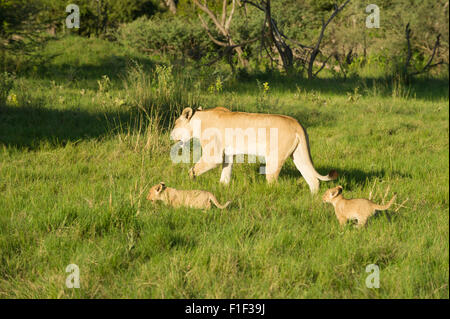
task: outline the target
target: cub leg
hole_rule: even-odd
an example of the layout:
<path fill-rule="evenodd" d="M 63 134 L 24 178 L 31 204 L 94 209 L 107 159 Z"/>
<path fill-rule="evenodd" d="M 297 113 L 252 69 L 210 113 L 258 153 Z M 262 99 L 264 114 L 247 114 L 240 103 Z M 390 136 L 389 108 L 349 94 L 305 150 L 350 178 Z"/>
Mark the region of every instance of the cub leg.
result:
<path fill-rule="evenodd" d="M 344 217 L 339 215 L 336 215 L 336 216 L 341 227 L 342 227 L 346 224 L 347 220 L 348 219 Z"/>
<path fill-rule="evenodd" d="M 356 225 L 357 228 L 363 227 L 366 223 L 367 221 L 367 217 L 360 216 L 359 215 L 357 219 L 358 221 Z"/>

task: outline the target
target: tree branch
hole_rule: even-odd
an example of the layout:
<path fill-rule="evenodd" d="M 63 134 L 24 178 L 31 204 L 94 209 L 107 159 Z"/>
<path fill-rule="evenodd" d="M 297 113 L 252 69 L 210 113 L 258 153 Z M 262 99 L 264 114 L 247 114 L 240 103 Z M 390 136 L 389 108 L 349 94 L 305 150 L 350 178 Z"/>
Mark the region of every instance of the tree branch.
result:
<path fill-rule="evenodd" d="M 405 34 L 407 43 L 407 56 L 405 64 L 405 76 L 409 78 L 410 77 L 423 73 L 427 71 L 431 68 L 444 63 L 444 61 L 442 60 L 436 63 L 432 64 L 432 62 L 436 54 L 436 52 L 440 44 L 440 40 L 441 34 L 438 34 L 433 48 L 432 53 L 427 63 L 422 69 L 423 70 L 417 70 L 417 68 L 414 72 L 408 73 L 408 69 L 410 66 L 410 64 L 412 56 L 412 51 L 410 42 L 410 38 L 411 32 L 410 25 L 409 22 L 406 26 L 405 30 Z"/>
<path fill-rule="evenodd" d="M 434 58 L 438 47 L 439 47 L 440 43 L 440 39 L 441 35 L 439 34 L 438 34 L 433 50 L 428 62 L 427 63 L 421 71 L 417 71 L 410 74 L 412 76 L 417 75 L 421 73 L 425 72 L 429 69 L 438 65 L 442 64 L 444 61 L 442 60 L 436 63 L 432 64 L 430 63 L 432 62 Z"/>
<path fill-rule="evenodd" d="M 229 44 L 225 42 L 220 41 L 214 38 L 211 32 L 210 31 L 208 26 L 201 16 L 202 15 L 198 14 L 200 20 L 203 27 L 206 31 L 209 38 L 216 44 L 220 46 L 226 47 L 230 45 Z"/>
<path fill-rule="evenodd" d="M 405 64 L 405 75 L 409 74 L 408 73 L 408 69 L 410 64 L 410 62 L 412 55 L 411 47 L 410 42 L 411 29 L 410 28 L 410 23 L 408 22 L 405 29 L 405 35 L 407 43 L 407 56 Z"/>
<path fill-rule="evenodd" d="M 308 78 L 310 79 L 314 78 L 313 69 L 314 62 L 316 58 L 320 51 L 320 45 L 324 36 L 325 30 L 328 25 L 340 11 L 342 11 L 346 5 L 350 2 L 350 0 L 346 0 L 342 5 L 338 7 L 335 3 L 334 7 L 334 11 L 329 18 L 326 23 L 322 17 L 322 27 L 317 41 L 315 46 L 313 47 L 310 58 L 308 68 Z"/>
<path fill-rule="evenodd" d="M 202 18 L 201 14 L 198 15 L 202 25 L 205 29 L 210 39 L 216 44 L 223 47 L 233 50 L 237 53 L 240 62 L 245 68 L 248 64 L 248 61 L 244 58 L 244 53 L 241 48 L 242 44 L 236 45 L 232 39 L 229 30 L 232 18 L 235 11 L 235 6 L 236 0 L 232 0 L 232 7 L 229 15 L 227 19 L 227 0 L 223 0 L 222 9 L 221 22 L 219 22 L 218 17 L 208 8 L 206 0 L 202 4 L 197 0 L 193 0 L 194 3 L 199 9 L 207 14 L 215 25 L 221 34 L 225 37 L 227 42 L 222 41 L 218 40 L 214 37 L 210 31 L 206 22 Z M 231 51 L 225 51 L 229 53 L 229 61 L 231 61 Z M 230 66 L 234 69 L 232 65 Z"/>
<path fill-rule="evenodd" d="M 317 76 L 319 72 L 321 72 L 326 65 L 329 60 L 333 55 L 332 53 L 322 64 L 322 66 L 314 73 L 314 77 L 316 77 Z"/>

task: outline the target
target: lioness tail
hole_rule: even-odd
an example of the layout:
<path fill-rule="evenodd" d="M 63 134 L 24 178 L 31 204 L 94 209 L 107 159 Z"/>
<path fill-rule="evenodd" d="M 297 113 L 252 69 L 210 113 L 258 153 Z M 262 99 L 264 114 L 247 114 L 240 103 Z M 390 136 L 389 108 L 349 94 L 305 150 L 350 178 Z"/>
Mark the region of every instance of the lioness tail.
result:
<path fill-rule="evenodd" d="M 337 171 L 335 170 L 331 170 L 328 175 L 324 176 L 317 174 L 317 178 L 323 181 L 329 181 L 337 179 L 338 175 Z"/>

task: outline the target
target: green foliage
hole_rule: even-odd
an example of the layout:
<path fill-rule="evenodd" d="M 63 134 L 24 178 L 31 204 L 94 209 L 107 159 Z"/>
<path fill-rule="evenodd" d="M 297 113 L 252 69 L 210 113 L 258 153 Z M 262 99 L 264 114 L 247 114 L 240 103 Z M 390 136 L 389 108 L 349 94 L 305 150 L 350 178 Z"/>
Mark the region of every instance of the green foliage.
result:
<path fill-rule="evenodd" d="M 160 11 L 159 2 L 154 0 L 80 0 L 75 3 L 80 8 L 80 28 L 66 29 L 66 32 L 74 33 L 87 36 L 94 34 L 98 36 L 116 28 L 122 23 L 130 22 L 142 16 L 151 16 Z M 61 31 L 64 27 L 65 19 L 68 14 L 65 9 L 69 2 L 62 0 L 36 0 L 32 1 L 20 0 L 0 1 L 0 34 L 11 33 L 16 33 L 23 26 L 33 22 L 35 28 L 37 23 L 43 23 L 49 28 L 55 28 Z"/>
<path fill-rule="evenodd" d="M 11 89 L 13 88 L 14 84 L 14 77 L 10 74 L 6 72 L 2 72 L 1 74 L 0 72 L 0 107 L 4 105 L 5 105 L 8 96 Z"/>
<path fill-rule="evenodd" d="M 135 0 L 81 0 L 77 2 L 81 12 L 80 29 L 65 29 L 64 25 L 66 1 L 39 0 L 35 1 L 11 0 L 0 2 L 0 36 L 7 40 L 0 42 L 0 58 L 4 69 L 11 71 L 29 70 L 29 65 L 48 62 L 40 59 L 38 47 L 45 41 L 45 30 L 58 33 L 74 33 L 85 36 L 95 35 L 118 41 L 128 47 L 136 48 L 146 54 L 159 55 L 181 64 L 200 61 L 206 63 L 218 60 L 225 50 L 211 41 L 198 18 L 198 13 L 204 15 L 213 36 L 219 40 L 226 41 L 207 16 L 199 11 L 191 1 L 178 1 L 177 15 L 171 15 L 160 1 L 152 0 L 141 1 Z M 410 23 L 413 30 L 411 40 L 413 57 L 411 61 L 413 68 L 421 70 L 430 57 L 437 34 L 441 34 L 441 45 L 434 60 L 448 62 L 448 6 L 444 0 L 434 1 L 380 1 L 381 29 L 368 29 L 364 26 L 367 15 L 365 11 L 367 3 L 356 0 L 350 2 L 345 9 L 336 16 L 326 30 L 317 60 L 319 64 L 331 55 L 326 67 L 335 77 L 356 76 L 363 71 L 366 62 L 373 57 L 383 56 L 386 76 L 399 75 L 406 56 L 404 30 L 406 23 Z M 295 68 L 300 74 L 304 70 L 310 51 L 300 47 L 298 43 L 308 46 L 314 46 L 319 35 L 323 19 L 328 20 L 334 9 L 334 0 L 316 1 L 284 0 L 272 2 L 272 13 L 278 27 L 287 38 L 287 42 L 295 51 Z M 273 48 L 268 52 L 262 49 L 260 42 L 264 14 L 252 6 L 237 6 L 229 31 L 235 43 L 245 43 L 242 47 L 244 57 L 248 60 L 253 71 L 269 68 L 277 68 L 277 54 Z M 208 1 L 209 6 L 218 17 L 222 11 L 221 1 Z M 447 71 L 443 65 L 432 70 L 438 73 Z M 426 16 L 416 12 L 427 12 Z M 426 18 L 433 15 L 433 19 Z M 353 63 L 356 58 L 359 62 Z"/>
<path fill-rule="evenodd" d="M 110 0 L 108 3 L 110 7 L 109 17 L 114 25 L 117 26 L 121 23 L 126 23 L 131 22 L 138 18 L 143 16 L 150 17 L 160 11 L 159 6 L 159 1 L 155 0 L 116 0 L 112 1 Z"/>
<path fill-rule="evenodd" d="M 341 64 L 336 62 L 334 57 L 329 60 L 328 65 L 333 66 L 341 65 L 341 71 L 335 72 L 335 76 L 342 77 L 344 71 L 349 75 L 356 76 L 371 57 L 382 57 L 386 75 L 391 76 L 398 74 L 406 55 L 404 28 L 409 21 L 413 30 L 411 41 L 413 54 L 412 63 L 421 69 L 430 56 L 437 35 L 441 33 L 441 44 L 434 61 L 443 60 L 448 63 L 448 6 L 445 1 L 393 1 L 387 0 L 379 2 L 381 21 L 381 27 L 377 29 L 368 29 L 365 25 L 367 14 L 365 10 L 367 3 L 360 1 L 351 1 L 342 12 L 336 16 L 326 30 L 321 46 L 321 53 L 316 61 L 320 63 L 330 56 L 339 56 Z M 279 28 L 288 39 L 287 43 L 295 50 L 298 68 L 300 72 L 304 63 L 301 58 L 308 59 L 309 51 L 301 48 L 295 43 L 299 42 L 307 46 L 315 46 L 322 24 L 322 19 L 327 20 L 332 14 L 335 1 L 308 1 L 286 0 L 272 2 L 272 14 Z M 261 38 L 261 28 L 264 18 L 264 13 L 247 4 L 246 8 L 241 7 L 236 10 L 231 25 L 230 32 L 234 41 L 238 43 Z M 256 41 L 243 46 L 244 54 L 256 70 L 270 64 L 270 60 L 265 51 L 261 51 L 260 42 Z M 211 22 L 210 30 L 217 39 L 224 40 Z M 218 16 L 222 13 L 220 6 L 214 6 L 212 1 L 210 5 Z M 437 67 L 435 72 L 446 72 L 446 67 Z M 195 13 L 191 13 L 191 17 L 195 20 Z M 417 14 L 417 12 L 427 12 L 427 14 Z M 356 59 L 360 59 L 356 64 L 352 61 Z M 276 58 L 276 52 L 270 53 Z M 431 15 L 435 19 L 427 19 Z M 211 48 L 217 52 L 216 46 Z M 189 5 L 187 12 L 192 9 Z"/>
<path fill-rule="evenodd" d="M 6 35 L 14 33 L 23 28 L 24 24 L 24 21 L 28 20 L 38 14 L 40 6 L 43 3 L 40 1 L 32 1 L 22 0 L 6 1 L 2 0 L 0 3 L 0 36 L 5 37 Z"/>
<path fill-rule="evenodd" d="M 167 54 L 177 60 L 189 58 L 199 60 L 213 50 L 213 46 L 207 37 L 203 28 L 195 21 L 186 20 L 185 18 L 176 17 L 170 18 L 153 17 L 151 18 L 142 17 L 134 21 L 119 28 L 117 37 L 119 42 L 123 44 L 137 49 L 141 51 L 157 55 Z"/>
<path fill-rule="evenodd" d="M 76 3 L 80 8 L 80 30 L 73 29 L 69 32 L 76 32 L 82 35 L 89 35 L 94 34 L 98 36 L 106 33 L 117 28 L 120 24 L 130 22 L 142 16 L 151 16 L 158 12 L 158 6 L 156 1 L 150 0 L 101 0 L 99 1 L 83 0 Z"/>
<path fill-rule="evenodd" d="M 48 34 L 44 31 L 54 17 L 41 13 L 45 3 L 45 0 L 30 1 L 14 0 L 8 1 L 0 1 L 0 70 L 12 72 L 21 71 L 23 64 L 37 63 L 41 62 L 39 58 L 39 50 L 48 38 Z"/>

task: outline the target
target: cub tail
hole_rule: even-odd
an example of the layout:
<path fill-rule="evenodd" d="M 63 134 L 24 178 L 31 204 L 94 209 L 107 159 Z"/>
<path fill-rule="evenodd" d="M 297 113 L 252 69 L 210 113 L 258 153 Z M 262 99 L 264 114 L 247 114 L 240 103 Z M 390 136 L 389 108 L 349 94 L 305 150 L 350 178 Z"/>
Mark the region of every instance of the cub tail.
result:
<path fill-rule="evenodd" d="M 389 209 L 389 207 L 393 204 L 395 200 L 397 195 L 394 195 L 390 201 L 385 205 L 379 205 L 375 204 L 375 209 L 381 211 Z"/>
<path fill-rule="evenodd" d="M 228 201 L 223 205 L 221 205 L 215 197 L 214 195 L 211 195 L 210 199 L 214 204 L 214 205 L 220 209 L 225 209 L 231 202 L 232 201 Z"/>

